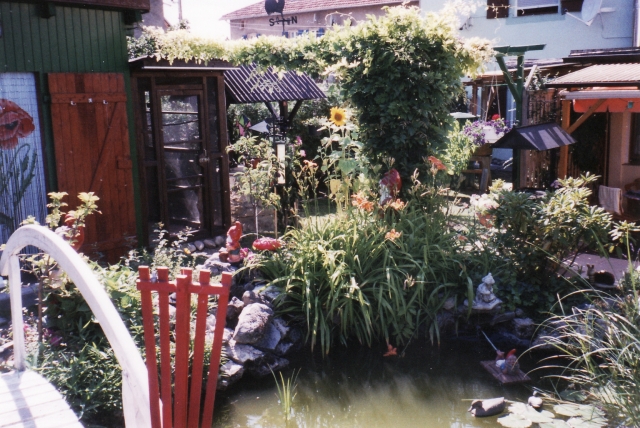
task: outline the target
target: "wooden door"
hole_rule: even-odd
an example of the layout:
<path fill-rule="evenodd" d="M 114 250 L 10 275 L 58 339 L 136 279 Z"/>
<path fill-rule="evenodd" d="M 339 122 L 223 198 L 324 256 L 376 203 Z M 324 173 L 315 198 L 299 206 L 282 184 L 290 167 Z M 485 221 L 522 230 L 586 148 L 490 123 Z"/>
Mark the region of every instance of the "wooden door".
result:
<path fill-rule="evenodd" d="M 94 192 L 100 199 L 97 204 L 101 214 L 92 215 L 87 222 L 85 243 L 81 251 L 88 253 L 102 253 L 108 262 L 114 262 L 136 243 L 136 230 L 132 175 L 126 103 L 127 99 L 122 73 L 88 73 L 84 74 L 62 73 L 48 74 L 54 141 L 58 190 L 67 192 L 70 210 L 79 204 L 77 194 L 81 192 Z"/>

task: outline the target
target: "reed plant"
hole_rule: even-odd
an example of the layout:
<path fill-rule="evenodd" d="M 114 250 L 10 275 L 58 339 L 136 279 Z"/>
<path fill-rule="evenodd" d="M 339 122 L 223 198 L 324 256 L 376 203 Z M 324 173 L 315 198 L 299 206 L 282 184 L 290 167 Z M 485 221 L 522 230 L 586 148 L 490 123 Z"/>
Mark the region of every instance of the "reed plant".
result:
<path fill-rule="evenodd" d="M 300 371 L 296 374 L 295 369 L 291 377 L 285 379 L 281 371 L 279 374 L 280 380 L 272 370 L 272 374 L 276 382 L 277 392 L 276 394 L 284 414 L 285 422 L 288 422 L 291 417 L 293 402 L 297 394 L 296 390 L 297 386 L 298 378 Z"/>
<path fill-rule="evenodd" d="M 547 339 L 561 354 L 551 359 L 560 361 L 549 365 L 561 369 L 561 373 L 552 377 L 575 385 L 583 391 L 587 396 L 607 409 L 612 418 L 617 418 L 623 426 L 640 426 L 640 394 L 638 388 L 640 384 L 640 302 L 638 294 L 640 287 L 640 271 L 634 268 L 630 260 L 626 275 L 620 283 L 620 290 L 614 295 L 608 294 L 591 289 L 578 291 L 589 298 L 590 304 L 567 310 L 560 301 L 560 314 L 548 320 L 546 327 L 555 332 Z M 620 239 L 629 252 L 629 236 L 631 232 L 639 230 L 624 222 L 616 226 L 612 233 L 614 239 Z"/>

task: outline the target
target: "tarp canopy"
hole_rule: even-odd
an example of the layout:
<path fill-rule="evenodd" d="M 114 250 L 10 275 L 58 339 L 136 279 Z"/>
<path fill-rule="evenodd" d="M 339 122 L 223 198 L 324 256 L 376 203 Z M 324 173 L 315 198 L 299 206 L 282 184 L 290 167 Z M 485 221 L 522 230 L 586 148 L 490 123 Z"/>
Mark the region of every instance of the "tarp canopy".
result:
<path fill-rule="evenodd" d="M 553 149 L 575 143 L 577 141 L 567 133 L 555 122 L 513 128 L 496 142 L 492 148 L 504 148 L 543 151 Z"/>

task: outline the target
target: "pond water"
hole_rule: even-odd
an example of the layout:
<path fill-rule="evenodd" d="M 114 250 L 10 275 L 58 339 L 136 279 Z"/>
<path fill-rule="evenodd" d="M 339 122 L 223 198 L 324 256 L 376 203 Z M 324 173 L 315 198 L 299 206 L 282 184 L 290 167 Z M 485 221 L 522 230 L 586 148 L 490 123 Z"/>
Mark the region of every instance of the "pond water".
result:
<path fill-rule="evenodd" d="M 292 415 L 287 424 L 278 400 L 275 380 L 271 377 L 256 381 L 242 380 L 236 388 L 220 396 L 216 403 L 215 427 L 430 427 L 488 427 L 499 426 L 495 418 L 475 418 L 467 412 L 471 399 L 501 397 L 526 402 L 532 387 L 518 386 L 503 387 L 479 365 L 481 360 L 493 359 L 495 353 L 483 342 L 458 341 L 441 344 L 440 348 L 427 345 L 413 345 L 407 350 L 404 358 L 382 358 L 383 351 L 357 347 L 333 350 L 329 356 L 303 355 L 291 366 L 300 371 Z M 524 356 L 523 369 L 530 369 L 533 361 Z M 292 369 L 284 373 L 285 379 L 292 375 Z"/>

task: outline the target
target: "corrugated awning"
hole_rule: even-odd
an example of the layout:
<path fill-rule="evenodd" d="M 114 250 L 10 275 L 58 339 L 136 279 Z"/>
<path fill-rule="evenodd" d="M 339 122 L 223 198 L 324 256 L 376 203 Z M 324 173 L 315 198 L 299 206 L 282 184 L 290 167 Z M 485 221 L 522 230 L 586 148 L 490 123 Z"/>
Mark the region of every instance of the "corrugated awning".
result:
<path fill-rule="evenodd" d="M 542 124 L 526 126 L 512 129 L 497 141 L 493 146 L 495 148 L 505 148 L 540 151 L 553 149 L 575 143 L 575 139 L 561 128 L 558 124 L 552 122 Z"/>
<path fill-rule="evenodd" d="M 548 87 L 556 88 L 587 87 L 609 87 L 640 86 L 640 63 L 627 63 L 625 64 L 600 64 L 591 66 L 562 76 L 545 85 Z"/>
<path fill-rule="evenodd" d="M 636 89 L 615 89 L 596 88 L 577 91 L 561 91 L 559 95 L 562 99 L 573 100 L 574 111 L 580 113 L 584 113 L 597 103 L 599 104 L 594 112 L 610 112 L 614 113 L 629 112 L 640 112 L 640 90 Z M 604 103 L 599 101 L 604 99 Z"/>
<path fill-rule="evenodd" d="M 258 72 L 255 65 L 238 67 L 225 72 L 225 81 L 230 103 L 234 104 L 300 100 L 327 98 L 324 93 L 308 75 L 291 71 L 283 73 L 282 77 L 271 71 L 271 67 L 267 72 Z"/>

